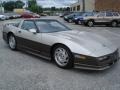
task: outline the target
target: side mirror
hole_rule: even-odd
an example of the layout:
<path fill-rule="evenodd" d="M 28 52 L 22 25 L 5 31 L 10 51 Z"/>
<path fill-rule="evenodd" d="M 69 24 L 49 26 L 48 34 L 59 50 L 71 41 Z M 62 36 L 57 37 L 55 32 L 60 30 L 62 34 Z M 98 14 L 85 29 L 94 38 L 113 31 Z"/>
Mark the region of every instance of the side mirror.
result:
<path fill-rule="evenodd" d="M 34 34 L 38 33 L 37 32 L 36 29 L 29 29 L 30 32 Z"/>

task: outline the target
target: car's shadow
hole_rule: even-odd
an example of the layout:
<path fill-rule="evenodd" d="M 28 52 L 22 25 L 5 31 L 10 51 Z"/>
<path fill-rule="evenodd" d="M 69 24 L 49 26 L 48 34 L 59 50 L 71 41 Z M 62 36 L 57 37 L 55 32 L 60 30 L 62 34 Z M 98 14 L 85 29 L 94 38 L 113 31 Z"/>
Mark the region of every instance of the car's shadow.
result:
<path fill-rule="evenodd" d="M 47 64 L 51 64 L 54 68 L 60 68 L 56 70 L 58 70 L 61 69 L 59 70 L 67 71 L 75 73 L 81 73 L 90 75 L 93 74 L 91 75 L 96 74 L 105 74 L 109 73 L 117 68 L 118 63 L 117 63 L 109 68 L 104 70 L 89 70 L 77 68 L 68 69 L 64 69 L 57 67 L 54 61 L 52 59 L 51 61 L 40 57 L 32 54 L 24 51 L 22 50 L 20 50 L 20 53 L 28 55 L 33 58 L 36 58 L 37 60 L 41 60 L 39 61 Z"/>

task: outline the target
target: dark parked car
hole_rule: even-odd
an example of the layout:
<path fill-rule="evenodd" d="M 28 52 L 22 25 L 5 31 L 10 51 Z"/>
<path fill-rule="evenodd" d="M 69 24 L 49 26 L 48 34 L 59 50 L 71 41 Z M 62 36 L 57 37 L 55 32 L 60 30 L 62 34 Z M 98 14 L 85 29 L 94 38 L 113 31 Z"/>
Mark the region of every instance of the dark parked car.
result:
<path fill-rule="evenodd" d="M 77 24 L 82 24 L 83 22 L 83 18 L 86 17 L 90 16 L 94 16 L 96 14 L 93 12 L 86 12 L 82 14 L 80 15 L 82 16 L 76 16 L 73 20 L 74 23 Z"/>
<path fill-rule="evenodd" d="M 76 16 L 80 16 L 84 13 L 82 12 L 76 12 L 69 15 L 65 16 L 64 15 L 64 20 L 71 23 L 72 21 L 73 23 L 73 21 Z"/>

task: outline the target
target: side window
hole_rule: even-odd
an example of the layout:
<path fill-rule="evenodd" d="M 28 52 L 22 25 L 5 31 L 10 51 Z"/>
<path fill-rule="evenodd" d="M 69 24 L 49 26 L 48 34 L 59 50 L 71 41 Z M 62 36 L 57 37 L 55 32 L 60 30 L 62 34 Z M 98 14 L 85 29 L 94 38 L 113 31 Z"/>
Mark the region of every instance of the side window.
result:
<path fill-rule="evenodd" d="M 107 12 L 106 15 L 108 17 L 112 17 L 114 15 L 110 12 Z"/>
<path fill-rule="evenodd" d="M 113 12 L 114 17 L 115 16 L 119 16 L 119 13 L 115 12 Z"/>
<path fill-rule="evenodd" d="M 100 17 L 104 17 L 105 15 L 105 13 L 101 13 L 97 16 Z"/>
<path fill-rule="evenodd" d="M 28 20 L 24 21 L 21 27 L 21 29 L 27 30 L 32 29 L 36 29 L 36 27 L 33 21 L 29 21 Z"/>
<path fill-rule="evenodd" d="M 64 29 L 67 27 L 62 26 L 62 25 L 55 21 L 54 23 L 54 21 L 50 23 L 51 26 L 55 28 L 59 28 Z"/>

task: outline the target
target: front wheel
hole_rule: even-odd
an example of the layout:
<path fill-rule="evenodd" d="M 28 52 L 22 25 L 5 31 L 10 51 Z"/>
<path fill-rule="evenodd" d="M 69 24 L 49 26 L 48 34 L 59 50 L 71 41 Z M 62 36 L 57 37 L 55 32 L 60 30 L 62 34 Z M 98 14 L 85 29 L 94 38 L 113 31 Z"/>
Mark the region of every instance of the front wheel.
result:
<path fill-rule="evenodd" d="M 15 50 L 16 50 L 17 46 L 15 36 L 12 34 L 8 36 L 8 42 L 10 49 Z"/>
<path fill-rule="evenodd" d="M 118 23 L 116 21 L 112 21 L 111 24 L 112 27 L 117 27 Z"/>
<path fill-rule="evenodd" d="M 72 68 L 73 66 L 73 56 L 69 49 L 66 47 L 62 45 L 58 45 L 54 48 L 53 53 L 53 57 L 55 61 L 55 62 L 57 65 L 58 66 L 61 68 L 65 68 L 63 69 L 68 68 Z"/>
<path fill-rule="evenodd" d="M 87 24 L 89 27 L 93 27 L 94 26 L 94 22 L 91 20 L 87 22 Z"/>

